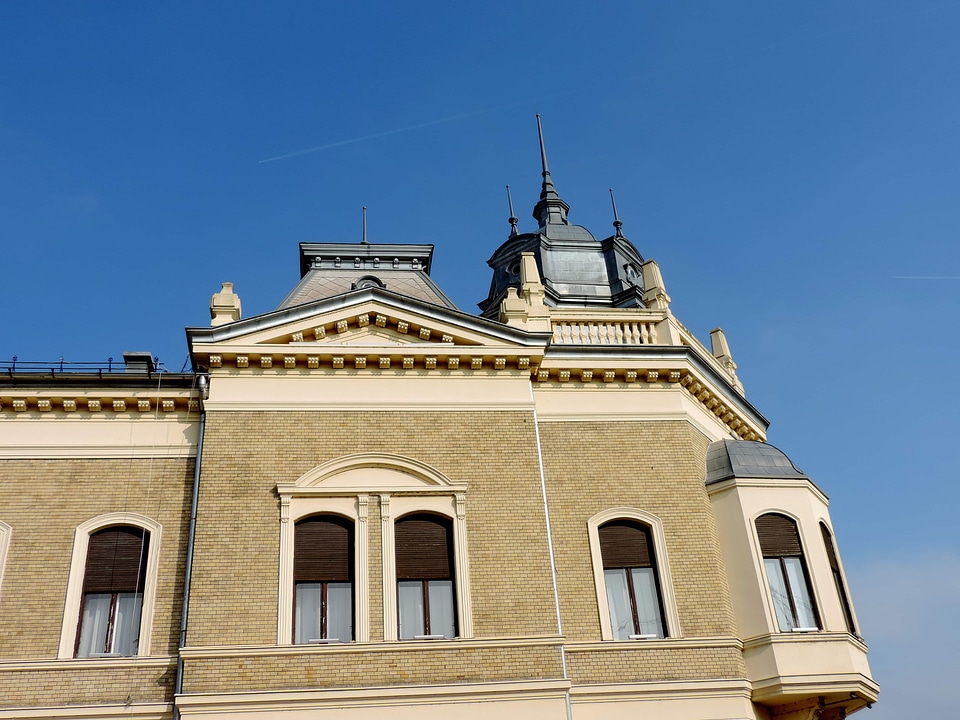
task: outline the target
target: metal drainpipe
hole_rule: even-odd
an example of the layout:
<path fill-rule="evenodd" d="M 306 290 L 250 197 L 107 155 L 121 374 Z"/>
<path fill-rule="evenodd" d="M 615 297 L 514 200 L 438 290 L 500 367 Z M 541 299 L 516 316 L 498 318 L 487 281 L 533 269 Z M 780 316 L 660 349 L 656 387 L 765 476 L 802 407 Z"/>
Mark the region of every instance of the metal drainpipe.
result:
<path fill-rule="evenodd" d="M 553 588 L 557 626 L 559 635 L 563 636 L 562 618 L 561 614 L 555 556 L 547 494 L 539 428 L 539 423 L 532 383 L 530 383 L 530 394 L 533 405 L 533 414 L 542 496 L 544 511 Z M 563 679 L 569 682 L 569 678 L 566 657 L 565 642 L 561 642 L 560 647 Z M 565 692 L 565 706 L 567 720 L 572 720 L 572 710 L 570 690 L 568 686 Z"/>
<path fill-rule="evenodd" d="M 202 453 L 205 424 L 205 410 L 201 410 L 197 451 L 191 505 L 191 511 L 188 540 L 180 629 L 176 671 L 176 677 L 173 716 L 174 720 L 179 720 L 180 716 L 179 710 L 176 704 L 176 697 L 182 693 L 183 679 L 183 661 L 181 651 L 185 645 L 190 591 L 196 522 Z"/>

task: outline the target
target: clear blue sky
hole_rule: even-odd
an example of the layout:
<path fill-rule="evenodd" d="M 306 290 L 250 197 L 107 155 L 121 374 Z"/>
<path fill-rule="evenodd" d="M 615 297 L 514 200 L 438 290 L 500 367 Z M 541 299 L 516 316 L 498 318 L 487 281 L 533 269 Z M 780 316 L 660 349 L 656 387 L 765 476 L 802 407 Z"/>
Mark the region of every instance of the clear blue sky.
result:
<path fill-rule="evenodd" d="M 575 221 L 603 237 L 612 230 L 607 187 L 615 187 L 625 232 L 645 256 L 659 261 L 677 317 L 704 340 L 715 325 L 725 327 L 749 398 L 772 422 L 769 436 L 829 493 L 840 546 L 883 696 L 868 718 L 950 716 L 960 637 L 954 613 L 960 582 L 958 462 L 946 450 L 957 445 L 960 298 L 960 2 L 859 2 L 393 3 L 0 3 L 0 360 L 104 360 L 130 349 L 150 349 L 175 371 L 185 360 L 184 325 L 207 325 L 209 297 L 225 279 L 235 282 L 246 316 L 272 310 L 298 279 L 299 241 L 359 241 L 361 205 L 368 205 L 371 242 L 433 242 L 435 279 L 469 312 L 486 294 L 490 278 L 485 261 L 508 233 L 504 184 L 511 184 L 522 230 L 530 230 L 540 177 L 534 113 L 542 113 L 554 180 Z"/>

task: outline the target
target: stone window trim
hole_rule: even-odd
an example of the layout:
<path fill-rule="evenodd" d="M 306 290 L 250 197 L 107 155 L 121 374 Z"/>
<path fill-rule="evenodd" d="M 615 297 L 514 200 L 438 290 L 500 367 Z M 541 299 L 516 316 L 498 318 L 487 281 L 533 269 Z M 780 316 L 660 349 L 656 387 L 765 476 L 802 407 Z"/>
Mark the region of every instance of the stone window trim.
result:
<path fill-rule="evenodd" d="M 3 580 L 6 562 L 7 553 L 11 542 L 13 529 L 10 525 L 0 520 L 0 593 L 2 593 Z"/>
<path fill-rule="evenodd" d="M 292 645 L 294 523 L 304 517 L 320 514 L 336 514 L 355 522 L 354 575 L 355 618 L 354 637 L 357 643 L 370 642 L 370 595 L 369 534 L 368 517 L 371 502 L 380 504 L 381 532 L 384 641 L 398 641 L 393 521 L 398 517 L 415 512 L 426 512 L 444 515 L 453 521 L 455 558 L 456 590 L 461 638 L 473 638 L 472 608 L 470 602 L 465 510 L 467 484 L 454 482 L 432 467 L 408 457 L 382 453 L 361 453 L 341 457 L 313 468 L 293 482 L 277 484 L 280 508 L 280 532 L 277 645 Z"/>
<path fill-rule="evenodd" d="M 817 575 L 813 570 L 810 552 L 823 544 L 818 525 L 814 527 L 814 543 L 810 542 L 806 532 L 806 525 L 800 516 L 780 506 L 769 506 L 749 516 L 750 542 L 755 567 L 763 593 L 763 602 L 769 633 L 782 635 L 776 613 L 776 608 L 768 575 L 764 566 L 764 556 L 760 541 L 756 523 L 759 518 L 770 514 L 781 515 L 792 520 L 798 533 L 802 554 L 803 567 L 810 594 L 810 599 L 820 625 L 816 630 L 820 632 L 824 630 L 821 610 L 824 606 Z M 827 551 L 823 550 L 824 558 Z"/>
<path fill-rule="evenodd" d="M 115 512 L 96 516 L 76 527 L 68 579 L 66 597 L 57 659 L 73 659 L 79 623 L 79 616 L 90 536 L 97 531 L 116 526 L 133 526 L 148 532 L 150 537 L 146 568 L 141 615 L 141 626 L 137 657 L 150 656 L 151 644 L 161 544 L 162 524 L 143 515 L 126 512 Z"/>
<path fill-rule="evenodd" d="M 664 615 L 665 633 L 668 639 L 682 638 L 682 633 L 673 585 L 662 522 L 657 516 L 642 510 L 630 507 L 618 507 L 605 510 L 596 514 L 587 521 L 588 532 L 602 640 L 614 642 L 614 636 L 610 618 L 599 533 L 599 527 L 613 520 L 633 520 L 650 527 L 656 561 L 656 569 L 660 585 Z M 659 642 L 656 638 L 642 642 Z"/>

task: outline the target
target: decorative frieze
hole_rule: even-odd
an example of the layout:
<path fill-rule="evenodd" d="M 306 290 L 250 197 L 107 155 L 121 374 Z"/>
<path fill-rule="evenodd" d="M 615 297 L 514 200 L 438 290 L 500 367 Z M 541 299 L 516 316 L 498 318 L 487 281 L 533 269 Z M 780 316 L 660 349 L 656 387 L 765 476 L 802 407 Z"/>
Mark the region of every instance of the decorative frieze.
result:
<path fill-rule="evenodd" d="M 344 356 L 333 356 L 332 359 L 332 365 L 334 369 L 342 369 L 344 366 Z"/>
<path fill-rule="evenodd" d="M 294 369 L 296 366 L 296 357 L 291 355 L 284 355 L 284 365 L 285 369 Z"/>
<path fill-rule="evenodd" d="M 425 358 L 425 367 L 428 369 L 436 369 L 437 358 L 434 356 L 429 356 Z"/>
<path fill-rule="evenodd" d="M 164 412 L 171 412 L 176 409 L 176 405 L 174 400 L 170 399 L 163 399 L 161 402 L 161 407 Z"/>
<path fill-rule="evenodd" d="M 446 334 L 442 334 L 441 338 L 441 342 L 449 344 L 453 343 L 453 339 L 452 335 Z"/>
<path fill-rule="evenodd" d="M 603 377 L 603 381 L 606 383 L 612 382 L 615 380 L 616 372 L 612 370 L 604 371 Z"/>
<path fill-rule="evenodd" d="M 419 332 L 419 338 L 422 340 L 429 340 L 431 335 L 431 330 L 422 326 Z"/>
<path fill-rule="evenodd" d="M 409 328 L 409 324 L 405 321 L 398 321 L 397 328 L 398 333 L 402 334 L 406 334 Z"/>
<path fill-rule="evenodd" d="M 43 412 L 48 412 L 52 410 L 51 401 L 48 399 L 44 399 L 42 398 L 37 400 L 37 407 L 38 411 Z"/>
<path fill-rule="evenodd" d="M 249 357 L 245 355 L 238 355 L 236 358 L 236 364 L 237 368 L 243 369 L 249 367 Z"/>
<path fill-rule="evenodd" d="M 112 407 L 114 412 L 125 412 L 126 408 L 126 401 L 123 399 L 114 399 L 112 402 Z"/>
<path fill-rule="evenodd" d="M 581 370 L 580 377 L 582 382 L 590 382 L 593 377 L 593 370 Z"/>
<path fill-rule="evenodd" d="M 624 377 L 625 381 L 629 383 L 635 382 L 638 374 L 636 370 L 627 370 Z"/>
<path fill-rule="evenodd" d="M 214 368 L 220 368 L 222 365 L 222 356 L 218 354 L 211 354 L 209 357 L 209 367 Z"/>
<path fill-rule="evenodd" d="M 388 356 L 381 356 L 379 359 L 379 365 L 380 369 L 389 369 L 391 364 L 391 358 Z"/>
<path fill-rule="evenodd" d="M 654 383 L 658 381 L 659 376 L 659 372 L 656 370 L 647 370 L 646 375 L 646 379 L 648 383 Z"/>
<path fill-rule="evenodd" d="M 87 399 L 87 410 L 90 412 L 97 412 L 101 411 L 101 401 L 97 399 Z"/>
<path fill-rule="evenodd" d="M 560 370 L 558 374 L 558 380 L 561 382 L 565 382 L 569 381 L 570 377 L 570 370 Z"/>
<path fill-rule="evenodd" d="M 77 408 L 76 400 L 72 399 L 65 399 L 63 402 L 63 410 L 66 412 L 76 412 Z"/>
<path fill-rule="evenodd" d="M 295 343 L 299 343 L 303 342 L 304 338 L 303 332 L 296 332 L 292 334 L 291 342 Z"/>
<path fill-rule="evenodd" d="M 149 412 L 151 409 L 151 403 L 149 399 L 138 399 L 137 404 L 137 408 L 139 412 Z"/>
<path fill-rule="evenodd" d="M 315 355 L 307 356 L 307 365 L 309 369 L 319 369 L 319 357 Z"/>
<path fill-rule="evenodd" d="M 412 369 L 414 366 L 414 357 L 410 356 L 405 356 L 402 361 L 403 369 Z"/>
<path fill-rule="evenodd" d="M 27 410 L 27 405 L 25 400 L 21 399 L 14 399 L 12 404 L 14 411 L 19 412 L 23 412 Z"/>
<path fill-rule="evenodd" d="M 375 322 L 376 326 L 382 328 L 386 326 L 387 318 L 381 314 L 377 314 L 375 318 Z"/>
<path fill-rule="evenodd" d="M 362 314 L 357 317 L 357 323 L 360 328 L 369 326 L 370 318 L 369 314 Z"/>
<path fill-rule="evenodd" d="M 447 364 L 449 370 L 455 370 L 459 368 L 460 361 L 459 357 L 448 357 Z"/>
<path fill-rule="evenodd" d="M 529 369 L 530 365 L 530 357 L 519 357 L 517 360 L 517 365 L 519 370 L 525 370 Z"/>
<path fill-rule="evenodd" d="M 541 382 L 545 382 L 549 380 L 550 374 L 549 370 L 545 369 L 539 369 L 537 375 L 537 379 Z"/>
<path fill-rule="evenodd" d="M 471 370 L 478 370 L 482 369 L 483 363 L 483 357 L 471 357 Z"/>
<path fill-rule="evenodd" d="M 354 360 L 355 369 L 365 369 L 367 364 L 367 358 L 364 356 L 357 356 Z"/>
<path fill-rule="evenodd" d="M 506 365 L 506 357 L 496 357 L 494 360 L 494 366 L 496 370 L 503 370 Z"/>
<path fill-rule="evenodd" d="M 313 329 L 313 333 L 316 340 L 320 340 L 324 339 L 326 335 L 326 331 L 324 326 L 319 326 L 314 328 Z"/>
<path fill-rule="evenodd" d="M 264 355 L 260 357 L 260 365 L 262 369 L 267 369 L 272 368 L 273 361 L 272 356 L 268 355 Z"/>
<path fill-rule="evenodd" d="M 336 324 L 336 329 L 338 334 L 345 333 L 348 329 L 349 325 L 347 320 L 339 320 Z"/>

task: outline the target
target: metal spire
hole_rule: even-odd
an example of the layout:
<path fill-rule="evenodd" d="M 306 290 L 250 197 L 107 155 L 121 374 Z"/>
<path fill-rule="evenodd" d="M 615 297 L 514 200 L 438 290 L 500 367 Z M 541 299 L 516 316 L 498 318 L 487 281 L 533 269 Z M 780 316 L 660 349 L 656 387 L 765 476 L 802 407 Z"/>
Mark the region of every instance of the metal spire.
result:
<path fill-rule="evenodd" d="M 567 224 L 566 214 L 570 208 L 559 196 L 553 184 L 548 165 L 540 115 L 536 114 L 537 121 L 542 165 L 542 173 L 543 179 L 539 202 L 534 206 L 533 215 L 538 221 L 541 227 L 551 224 Z"/>
<path fill-rule="evenodd" d="M 622 230 L 622 222 L 619 218 L 615 201 L 614 192 L 612 188 L 609 189 L 613 209 L 614 217 L 613 225 L 615 228 L 615 237 L 624 237 Z"/>
<path fill-rule="evenodd" d="M 511 226 L 510 236 L 516 236 L 518 233 L 517 222 L 518 224 L 518 219 L 515 215 L 509 184 L 506 187 L 510 216 L 508 220 Z"/>
<path fill-rule="evenodd" d="M 364 205 L 362 208 L 362 237 L 361 244 L 369 244 L 367 238 L 366 212 L 367 208 Z"/>

